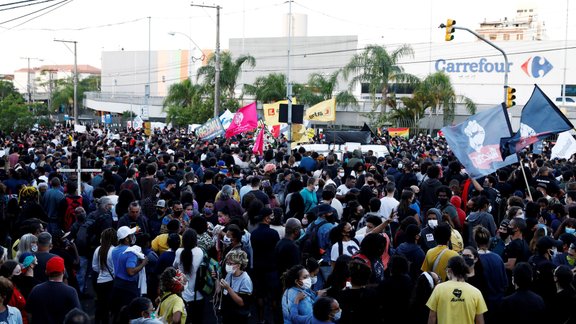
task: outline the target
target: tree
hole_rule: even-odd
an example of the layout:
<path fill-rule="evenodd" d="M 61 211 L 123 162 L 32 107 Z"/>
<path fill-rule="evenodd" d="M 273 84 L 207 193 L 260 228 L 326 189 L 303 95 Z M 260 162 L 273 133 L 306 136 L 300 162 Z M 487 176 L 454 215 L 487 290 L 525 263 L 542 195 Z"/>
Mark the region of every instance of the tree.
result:
<path fill-rule="evenodd" d="M 186 79 L 181 82 L 171 85 L 163 104 L 163 109 L 167 114 L 166 121 L 173 124 L 174 126 L 179 127 L 195 123 L 203 123 L 213 116 L 213 99 L 209 99 L 207 92 L 207 87 L 199 84 L 192 84 L 191 80 Z"/>
<path fill-rule="evenodd" d="M 266 76 L 258 77 L 255 81 L 253 85 L 244 84 L 244 93 L 255 96 L 256 100 L 265 103 L 269 103 L 274 102 L 280 100 L 286 99 L 286 78 L 284 74 L 280 73 L 271 73 Z M 297 90 L 298 85 L 295 86 Z"/>
<path fill-rule="evenodd" d="M 364 83 L 368 84 L 374 111 L 381 106 L 381 112 L 386 116 L 387 106 L 394 107 L 395 103 L 394 98 L 389 96 L 389 88 L 391 83 L 415 83 L 419 80 L 417 77 L 404 72 L 404 70 L 398 63 L 401 58 L 408 56 L 413 56 L 413 51 L 411 47 L 405 44 L 389 53 L 384 46 L 374 45 L 370 45 L 361 53 L 354 55 L 350 62 L 343 68 L 343 75 L 346 80 L 350 79 L 350 88 L 360 85 Z M 381 93 L 383 97 L 377 101 L 376 94 Z"/>
<path fill-rule="evenodd" d="M 52 94 L 50 110 L 57 111 L 61 107 L 67 107 L 68 109 L 67 113 L 73 113 L 72 109 L 74 98 L 74 92 L 73 77 L 54 81 L 55 85 L 55 89 Z M 78 82 L 77 91 L 78 110 L 80 114 L 84 110 L 83 101 L 84 93 L 91 91 L 100 91 L 100 76 L 90 76 L 84 79 L 83 79 Z"/>
<path fill-rule="evenodd" d="M 468 113 L 473 114 L 476 112 L 476 104 L 468 97 L 456 94 L 454 88 L 448 75 L 441 71 L 440 71 L 427 76 L 415 92 L 415 95 L 427 98 L 430 107 L 429 114 L 430 119 L 429 126 L 430 134 L 432 131 L 432 116 L 435 115 L 437 116 L 440 109 L 442 109 L 444 126 L 450 124 L 454 120 L 456 103 L 463 103 Z"/>
<path fill-rule="evenodd" d="M 37 121 L 33 114 L 28 108 L 21 95 L 19 94 L 11 94 L 0 100 L 0 129 L 4 132 L 10 132 L 14 131 L 19 132 L 25 132 L 31 129 Z"/>
<path fill-rule="evenodd" d="M 221 94 L 226 99 L 235 99 L 235 89 L 237 85 L 237 81 L 244 66 L 247 65 L 252 68 L 256 65 L 255 58 L 249 55 L 243 55 L 233 60 L 231 53 L 228 51 L 223 51 L 220 56 L 220 67 L 221 65 L 220 80 Z M 197 74 L 197 80 L 202 79 L 205 86 L 210 86 L 213 90 L 215 79 L 215 57 L 213 54 L 209 59 L 207 65 L 198 69 Z"/>
<path fill-rule="evenodd" d="M 311 106 L 316 104 L 325 100 L 331 99 L 334 95 L 335 90 L 340 82 L 338 80 L 342 70 L 338 70 L 329 75 L 314 73 L 310 75 L 307 84 L 301 87 L 296 87 L 295 92 L 299 103 L 307 104 Z M 348 91 L 342 91 L 336 94 L 336 102 L 342 105 L 350 105 L 357 106 L 358 103 L 355 97 Z"/>
<path fill-rule="evenodd" d="M 21 96 L 15 88 L 12 82 L 1 80 L 0 81 L 0 100 L 2 100 L 7 97 L 11 95 L 17 96 Z"/>

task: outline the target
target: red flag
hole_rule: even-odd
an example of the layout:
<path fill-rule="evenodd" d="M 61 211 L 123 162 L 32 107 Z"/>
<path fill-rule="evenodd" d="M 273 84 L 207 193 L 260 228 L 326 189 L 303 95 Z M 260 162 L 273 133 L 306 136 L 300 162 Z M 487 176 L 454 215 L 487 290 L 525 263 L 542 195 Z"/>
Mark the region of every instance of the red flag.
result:
<path fill-rule="evenodd" d="M 258 123 L 257 113 L 256 108 L 256 102 L 250 104 L 239 109 L 235 114 L 233 118 L 231 123 L 226 131 L 225 137 L 228 138 L 238 134 L 253 130 L 257 127 Z"/>
<path fill-rule="evenodd" d="M 265 131 L 263 126 L 260 130 L 258 135 L 255 141 L 253 148 L 253 153 L 260 156 L 263 155 L 264 139 L 264 135 Z"/>
<path fill-rule="evenodd" d="M 280 135 L 280 124 L 276 125 L 275 124 L 272 128 L 272 132 L 271 132 L 274 137 L 274 138 L 278 138 Z"/>

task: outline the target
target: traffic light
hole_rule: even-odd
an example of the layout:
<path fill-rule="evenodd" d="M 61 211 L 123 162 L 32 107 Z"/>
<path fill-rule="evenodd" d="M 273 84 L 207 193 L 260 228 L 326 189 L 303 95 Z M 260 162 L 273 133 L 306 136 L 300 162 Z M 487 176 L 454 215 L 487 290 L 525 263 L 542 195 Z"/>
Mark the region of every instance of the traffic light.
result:
<path fill-rule="evenodd" d="M 515 88 L 510 87 L 508 86 L 506 90 L 506 107 L 509 108 L 515 105 L 515 101 L 514 100 L 516 99 L 515 92 L 516 92 Z"/>
<path fill-rule="evenodd" d="M 453 34 L 455 30 L 454 26 L 456 23 L 456 21 L 452 19 L 448 19 L 445 27 L 446 33 L 445 37 L 445 41 L 450 41 L 454 39 L 454 35 L 451 34 Z"/>

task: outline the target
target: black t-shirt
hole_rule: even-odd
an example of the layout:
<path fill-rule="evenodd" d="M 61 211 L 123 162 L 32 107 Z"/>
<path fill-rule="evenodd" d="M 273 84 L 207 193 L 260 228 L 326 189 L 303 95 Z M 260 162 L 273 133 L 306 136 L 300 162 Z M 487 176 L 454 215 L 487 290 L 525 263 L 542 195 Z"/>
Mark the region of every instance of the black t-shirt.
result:
<path fill-rule="evenodd" d="M 277 244 L 275 250 L 275 254 L 277 261 L 277 268 L 280 275 L 293 266 L 299 264 L 301 260 L 300 255 L 300 250 L 298 246 L 291 240 L 286 238 L 282 238 Z"/>
<path fill-rule="evenodd" d="M 34 270 L 34 278 L 41 282 L 47 281 L 47 277 L 45 273 L 46 269 L 46 264 L 48 260 L 57 255 L 55 255 L 55 254 L 42 252 L 40 253 L 36 252 L 35 255 L 37 259 L 38 264 L 36 266 Z"/>
<path fill-rule="evenodd" d="M 342 310 L 342 314 L 339 323 L 374 323 L 380 321 L 382 317 L 380 306 L 378 303 L 378 295 L 375 289 L 371 288 L 361 288 L 359 289 L 345 289 L 338 292 L 336 297 Z"/>
<path fill-rule="evenodd" d="M 255 197 L 261 201 L 264 205 L 268 205 L 269 203 L 269 199 L 267 194 L 260 190 L 251 190 L 253 191 L 248 192 L 254 194 Z"/>
<path fill-rule="evenodd" d="M 196 200 L 198 204 L 199 209 L 205 208 L 204 207 L 205 202 L 210 200 L 214 201 L 217 194 L 219 190 L 218 189 L 214 184 L 205 184 L 194 187 L 194 192 L 196 196 Z"/>
<path fill-rule="evenodd" d="M 514 239 L 506 246 L 504 254 L 506 261 L 510 258 L 516 258 L 516 263 L 529 261 L 528 260 L 531 255 L 528 244 L 522 239 Z"/>
<path fill-rule="evenodd" d="M 81 309 L 81 307 L 76 290 L 73 288 L 60 282 L 47 281 L 33 288 L 27 300 L 26 307 L 27 312 L 32 315 L 32 319 L 31 323 L 56 324 L 63 323 L 65 315 L 71 310 L 75 308 Z"/>

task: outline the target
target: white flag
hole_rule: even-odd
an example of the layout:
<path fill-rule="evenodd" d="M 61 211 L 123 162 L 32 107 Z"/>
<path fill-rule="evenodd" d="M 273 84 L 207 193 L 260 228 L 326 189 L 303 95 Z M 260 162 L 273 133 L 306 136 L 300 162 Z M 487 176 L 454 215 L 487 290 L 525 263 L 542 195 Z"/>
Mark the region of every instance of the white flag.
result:
<path fill-rule="evenodd" d="M 572 156 L 572 154 L 576 153 L 576 141 L 570 133 L 568 131 L 560 133 L 556 143 L 552 149 L 551 155 L 551 159 L 557 158 L 561 158 L 568 159 Z"/>

